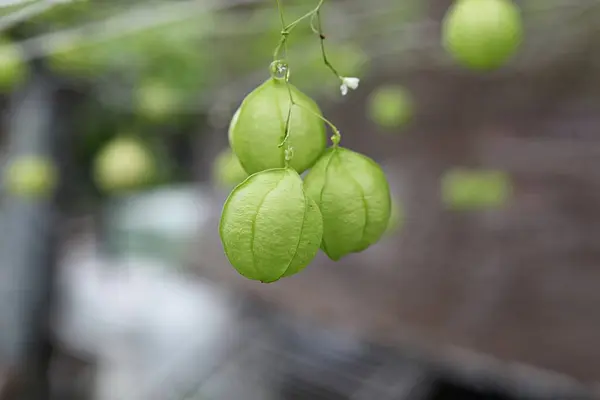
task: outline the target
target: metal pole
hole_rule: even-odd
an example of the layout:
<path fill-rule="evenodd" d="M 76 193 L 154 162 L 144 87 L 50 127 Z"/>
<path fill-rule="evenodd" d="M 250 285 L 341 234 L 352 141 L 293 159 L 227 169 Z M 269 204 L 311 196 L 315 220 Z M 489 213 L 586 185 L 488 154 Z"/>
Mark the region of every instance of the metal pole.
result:
<path fill-rule="evenodd" d="M 16 377 L 15 398 L 27 400 L 43 400 L 51 398 L 48 371 L 52 353 L 49 331 L 50 300 L 58 245 L 57 228 L 60 224 L 59 204 L 61 185 L 59 184 L 51 195 L 39 198 L 26 198 L 7 195 L 3 200 L 3 218 L 0 225 L 0 362 Z M 11 100 L 7 126 L 9 153 L 9 161 L 23 155 L 39 155 L 55 163 L 60 178 L 64 157 L 61 150 L 65 142 L 61 140 L 62 131 L 56 124 L 55 96 L 56 92 L 53 81 L 39 65 L 33 65 L 31 80 Z"/>

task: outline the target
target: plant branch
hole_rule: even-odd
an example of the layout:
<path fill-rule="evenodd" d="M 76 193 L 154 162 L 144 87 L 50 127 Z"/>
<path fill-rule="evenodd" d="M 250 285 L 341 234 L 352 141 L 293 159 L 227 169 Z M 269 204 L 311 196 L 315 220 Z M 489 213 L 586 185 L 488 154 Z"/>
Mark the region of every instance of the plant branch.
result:
<path fill-rule="evenodd" d="M 323 61 L 328 68 L 332 71 L 335 76 L 341 79 L 341 76 L 328 60 L 324 43 L 326 38 L 323 32 L 322 26 L 321 22 L 320 11 L 317 11 L 315 15 L 316 15 L 317 25 L 317 32 L 319 36 L 322 55 Z"/>
<path fill-rule="evenodd" d="M 338 128 L 330 121 L 322 115 L 318 113 L 315 112 L 309 108 L 306 107 L 301 104 L 297 103 L 293 104 L 300 108 L 317 117 L 327 124 L 331 129 L 333 133 L 333 136 L 331 137 L 334 147 L 338 147 L 337 146 L 341 140 L 341 135 Z"/>
<path fill-rule="evenodd" d="M 324 0 L 320 0 L 317 6 L 312 10 L 302 16 L 285 27 L 285 30 L 289 32 L 290 31 L 300 22 L 307 18 L 311 17 L 320 10 L 320 9 L 324 3 Z"/>
<path fill-rule="evenodd" d="M 290 124 L 292 112 L 292 108 L 295 103 L 294 101 L 289 83 L 289 66 L 286 60 L 285 65 L 284 78 L 290 101 L 284 129 L 284 136 L 282 141 L 278 147 L 283 147 L 288 141 L 290 134 Z M 287 40 L 289 32 L 286 28 L 284 13 L 283 8 L 281 4 L 281 0 L 276 0 L 278 10 L 281 22 L 282 31 L 281 32 L 281 38 L 275 52 L 275 57 L 277 57 L 282 46 L 284 49 L 284 57 L 287 58 Z M 286 168 L 293 157 L 293 149 L 289 148 L 284 150 L 284 161 Z M 277 64 L 276 68 L 284 67 Z"/>

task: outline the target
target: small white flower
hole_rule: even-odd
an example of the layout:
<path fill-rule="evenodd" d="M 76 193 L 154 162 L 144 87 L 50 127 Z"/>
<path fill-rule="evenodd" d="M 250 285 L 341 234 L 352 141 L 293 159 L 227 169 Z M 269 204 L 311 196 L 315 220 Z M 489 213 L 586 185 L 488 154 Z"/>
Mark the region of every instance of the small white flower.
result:
<path fill-rule="evenodd" d="M 357 89 L 359 85 L 360 79 L 355 77 L 341 77 L 341 79 L 342 83 L 340 87 L 341 93 L 344 97 L 348 92 L 348 89 L 356 90 Z"/>

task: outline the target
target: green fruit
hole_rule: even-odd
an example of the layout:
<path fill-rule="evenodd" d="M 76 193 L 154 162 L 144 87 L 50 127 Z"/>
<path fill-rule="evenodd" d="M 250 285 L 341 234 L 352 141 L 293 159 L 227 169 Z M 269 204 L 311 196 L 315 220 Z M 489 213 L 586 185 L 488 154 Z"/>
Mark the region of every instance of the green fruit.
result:
<path fill-rule="evenodd" d="M 7 192 L 17 196 L 26 197 L 43 197 L 52 193 L 55 187 L 57 179 L 57 173 L 53 163 L 49 160 L 42 157 L 34 156 L 25 156 L 17 159 L 9 165 L 5 173 L 5 183 Z"/>
<path fill-rule="evenodd" d="M 413 104 L 411 95 L 406 89 L 400 86 L 382 86 L 374 91 L 369 98 L 368 105 L 368 110 L 370 118 L 376 123 L 386 128 L 398 127 L 404 125 L 409 122 L 413 114 Z"/>
<path fill-rule="evenodd" d="M 269 283 L 297 273 L 306 267 L 317 254 L 322 237 L 323 223 L 320 211 L 314 202 L 304 193 L 302 179 L 292 168 L 278 168 L 263 171 L 252 175 L 232 191 L 224 206 L 220 223 L 220 235 L 226 255 L 233 267 L 242 275 L 249 279 Z"/>
<path fill-rule="evenodd" d="M 389 224 L 391 209 L 391 199 L 389 187 L 384 173 L 378 164 L 368 157 L 341 147 L 329 148 L 309 172 L 305 179 L 305 191 L 317 204 L 323 216 L 323 239 L 320 247 L 331 259 L 336 261 L 348 254 L 362 251 L 378 241 L 385 232 Z"/>
<path fill-rule="evenodd" d="M 220 186 L 227 187 L 234 186 L 240 183 L 248 177 L 248 175 L 242 167 L 234 153 L 228 147 L 218 155 L 213 166 L 213 178 Z"/>
<path fill-rule="evenodd" d="M 239 116 L 240 110 L 240 108 L 238 108 L 234 114 L 230 123 L 228 130 L 228 137 L 229 143 L 231 143 L 233 139 L 232 138 L 233 133 L 233 129 L 237 122 Z"/>
<path fill-rule="evenodd" d="M 157 81 L 144 84 L 139 87 L 136 93 L 137 107 L 140 114 L 154 120 L 162 120 L 177 110 L 179 99 L 177 91 L 166 84 Z"/>
<path fill-rule="evenodd" d="M 315 102 L 290 83 L 289 87 L 294 101 L 297 105 L 293 106 L 289 128 L 289 135 L 286 145 L 280 146 L 285 136 L 285 127 L 290 105 L 289 91 L 284 81 L 271 78 L 258 87 L 245 98 L 240 107 L 237 119 L 231 128 L 230 136 L 230 144 L 245 170 L 250 174 L 268 169 L 285 167 L 285 150 L 290 146 L 293 150 L 293 157 L 289 165 L 301 174 L 314 164 L 325 148 L 326 144 L 325 126 L 321 118 L 321 111 Z"/>
<path fill-rule="evenodd" d="M 141 187 L 151 183 L 156 176 L 156 161 L 153 153 L 139 141 L 131 138 L 122 137 L 113 140 L 106 145 L 97 156 L 94 167 L 94 176 L 96 183 L 100 189 L 106 192 L 116 192 L 125 191 Z"/>
<path fill-rule="evenodd" d="M 510 0 L 458 0 L 449 10 L 445 17 L 442 30 L 443 40 L 443 45 L 456 61 L 466 67 L 476 70 L 491 70 L 496 69 L 503 65 L 516 53 L 522 41 L 523 30 L 520 12 L 516 5 Z"/>
<path fill-rule="evenodd" d="M 6 39 L 0 39 L 0 91 L 5 92 L 12 90 L 17 85 L 25 80 L 27 73 L 27 67 L 20 52 L 19 48 Z"/>
<path fill-rule="evenodd" d="M 442 178 L 442 201 L 449 208 L 457 210 L 479 209 L 500 207 L 506 203 L 511 194 L 511 182 L 509 177 L 504 171 L 475 171 L 464 169 L 454 169 L 447 172 Z"/>

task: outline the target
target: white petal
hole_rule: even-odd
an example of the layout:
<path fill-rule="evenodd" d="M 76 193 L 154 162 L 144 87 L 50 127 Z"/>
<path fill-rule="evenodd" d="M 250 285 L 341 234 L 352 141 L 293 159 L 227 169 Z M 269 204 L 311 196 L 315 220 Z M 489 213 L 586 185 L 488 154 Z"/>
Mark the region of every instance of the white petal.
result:
<path fill-rule="evenodd" d="M 360 80 L 359 78 L 353 77 L 346 77 L 348 78 L 344 78 L 344 83 L 350 88 L 354 90 L 358 88 Z"/>
<path fill-rule="evenodd" d="M 342 95 L 343 96 L 347 95 L 348 91 L 348 85 L 347 87 L 346 83 L 344 83 L 340 86 L 340 90 Z"/>

